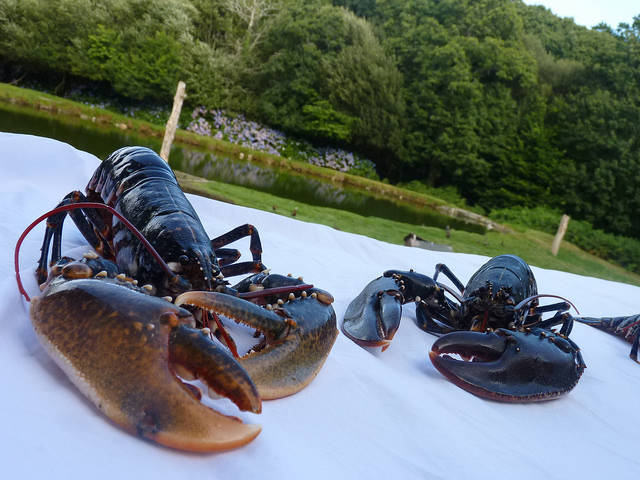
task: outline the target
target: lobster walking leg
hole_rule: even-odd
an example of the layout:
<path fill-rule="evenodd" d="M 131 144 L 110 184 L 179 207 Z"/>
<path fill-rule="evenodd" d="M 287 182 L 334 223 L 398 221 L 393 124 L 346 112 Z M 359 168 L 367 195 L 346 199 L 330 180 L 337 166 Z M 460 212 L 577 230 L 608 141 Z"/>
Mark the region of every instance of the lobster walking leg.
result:
<path fill-rule="evenodd" d="M 257 273 L 266 269 L 261 259 L 262 249 L 260 238 L 257 230 L 252 224 L 246 224 L 237 227 L 230 231 L 211 240 L 211 245 L 215 252 L 221 266 L 221 272 L 226 277 L 234 276 L 249 273 Z M 238 250 L 223 247 L 235 241 L 248 236 L 250 239 L 250 251 L 252 255 L 252 261 L 234 263 L 240 256 Z"/>
<path fill-rule="evenodd" d="M 114 259 L 113 249 L 109 240 L 105 235 L 108 231 L 105 222 L 105 217 L 94 209 L 79 209 L 68 211 L 62 211 L 53 215 L 47 219 L 47 225 L 36 272 L 38 282 L 43 283 L 47 277 L 48 267 L 56 263 L 61 257 L 61 245 L 63 225 L 67 214 L 71 217 L 78 229 L 89 243 L 100 255 L 111 260 Z M 81 191 L 72 191 L 63 198 L 56 208 L 77 203 L 90 201 Z M 51 260 L 47 262 L 51 246 Z"/>
<path fill-rule="evenodd" d="M 461 293 L 464 293 L 465 286 L 462 283 L 445 264 L 437 264 L 435 268 L 435 272 L 433 278 L 434 281 L 437 281 L 437 276 L 438 278 L 439 273 L 443 273 L 445 276 L 451 280 Z"/>
<path fill-rule="evenodd" d="M 215 252 L 218 262 L 221 267 L 227 265 L 231 264 L 235 262 L 240 258 L 241 254 L 239 250 L 231 248 L 220 248 L 215 250 Z"/>
<path fill-rule="evenodd" d="M 573 327 L 573 317 L 566 312 L 569 308 L 568 303 L 561 302 L 561 303 L 550 305 L 544 308 L 538 307 L 535 312 L 538 315 L 547 311 L 556 311 L 556 314 L 551 318 L 547 320 L 537 322 L 535 325 L 539 328 L 549 329 L 557 325 L 563 324 L 560 330 L 560 334 L 566 336 L 570 335 Z"/>

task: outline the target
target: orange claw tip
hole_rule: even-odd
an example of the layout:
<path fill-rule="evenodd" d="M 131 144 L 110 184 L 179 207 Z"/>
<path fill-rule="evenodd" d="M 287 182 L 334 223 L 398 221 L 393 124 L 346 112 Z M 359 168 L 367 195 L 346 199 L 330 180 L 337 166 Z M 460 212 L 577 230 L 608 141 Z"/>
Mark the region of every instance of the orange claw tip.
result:
<path fill-rule="evenodd" d="M 180 432 L 163 431 L 153 435 L 146 435 L 147 438 L 167 447 L 185 451 L 204 453 L 229 450 L 244 446 L 256 438 L 261 431 L 261 426 L 254 424 L 245 424 L 236 418 L 223 415 L 215 411 L 211 411 L 209 422 L 209 427 L 204 431 L 205 435 L 192 436 L 188 430 Z M 213 414 L 218 418 L 213 420 Z"/>

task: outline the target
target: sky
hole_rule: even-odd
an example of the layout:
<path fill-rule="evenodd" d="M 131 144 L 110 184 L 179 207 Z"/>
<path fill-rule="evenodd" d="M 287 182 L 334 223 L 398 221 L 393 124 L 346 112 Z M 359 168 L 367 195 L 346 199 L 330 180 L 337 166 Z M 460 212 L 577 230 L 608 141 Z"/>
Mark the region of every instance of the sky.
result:
<path fill-rule="evenodd" d="M 542 5 L 549 9 L 558 16 L 563 17 L 572 17 L 576 24 L 582 25 L 588 27 L 593 27 L 599 23 L 604 22 L 615 29 L 621 21 L 629 24 L 633 24 L 633 17 L 640 14 L 640 1 L 636 0 L 524 0 L 524 3 L 531 5 Z"/>

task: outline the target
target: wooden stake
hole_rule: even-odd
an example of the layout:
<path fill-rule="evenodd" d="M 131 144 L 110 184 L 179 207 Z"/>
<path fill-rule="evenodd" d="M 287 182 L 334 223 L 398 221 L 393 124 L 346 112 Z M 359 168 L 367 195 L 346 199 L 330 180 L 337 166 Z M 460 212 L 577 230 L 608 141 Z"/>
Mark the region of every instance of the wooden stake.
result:
<path fill-rule="evenodd" d="M 557 256 L 562 240 L 566 232 L 570 218 L 567 214 L 563 214 L 556 234 L 552 243 L 551 252 L 554 256 Z"/>
<path fill-rule="evenodd" d="M 161 158 L 168 162 L 170 149 L 175 135 L 183 102 L 186 96 L 185 92 L 186 86 L 183 81 L 179 81 L 174 99 L 172 111 L 166 125 L 164 137 L 160 154 Z"/>

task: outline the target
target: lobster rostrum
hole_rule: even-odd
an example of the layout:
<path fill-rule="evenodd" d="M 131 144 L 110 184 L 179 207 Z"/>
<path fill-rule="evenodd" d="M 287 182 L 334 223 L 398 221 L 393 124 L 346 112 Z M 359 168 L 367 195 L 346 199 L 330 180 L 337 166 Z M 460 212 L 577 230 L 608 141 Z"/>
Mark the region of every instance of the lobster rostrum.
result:
<path fill-rule="evenodd" d="M 182 400 L 163 396 L 160 390 L 178 388 L 199 397 L 196 386 L 184 387 L 182 380 L 204 379 L 212 392 L 230 397 L 240 408 L 260 412 L 260 401 L 292 394 L 305 387 L 320 370 L 338 334 L 332 295 L 292 277 L 270 274 L 265 269 L 230 288 L 223 274 L 233 275 L 263 269 L 258 232 L 248 225 L 209 242 L 200 221 L 177 184 L 169 167 L 150 150 L 136 148 L 117 151 L 94 173 L 85 197 L 77 192 L 67 195 L 58 207 L 31 224 L 16 245 L 16 273 L 20 244 L 27 233 L 41 220 L 47 217 L 47 227 L 37 274 L 43 293 L 32 302 L 31 320 L 44 345 L 81 390 L 99 407 L 112 404 L 104 413 L 124 427 L 168 446 L 190 450 L 211 450 L 231 448 L 246 443 L 257 435 L 260 427 L 238 428 L 233 418 L 231 433 L 224 421 L 212 420 L 211 426 L 221 425 L 220 433 L 200 432 L 188 441 L 186 432 L 176 433 L 166 423 L 176 409 L 183 412 Z M 122 365 L 137 361 L 135 375 L 140 375 L 140 388 L 135 387 L 130 375 L 121 376 L 114 360 L 85 359 L 84 343 L 110 348 L 117 335 L 125 348 L 134 353 Z M 60 256 L 62 225 L 67 211 L 97 252 L 90 252 L 79 262 Z M 260 341 L 243 356 L 238 355 L 234 342 L 219 319 L 221 315 L 255 329 Z M 250 231 L 253 262 L 233 263 L 240 255 L 238 251 L 221 247 Z M 106 196 L 105 204 L 80 201 L 97 199 L 93 185 Z M 111 392 L 94 386 L 108 376 Z M 157 395 L 159 400 L 153 403 L 153 414 L 139 416 L 149 410 L 148 399 Z M 150 362 L 165 372 L 160 376 L 143 366 Z M 50 268 L 45 269 L 50 241 L 54 240 Z M 81 370 L 70 358 L 92 366 L 90 371 Z M 230 348 L 231 355 L 211 338 L 215 335 Z M 183 325 L 203 331 L 195 342 L 188 340 L 196 334 Z M 125 206 L 127 197 L 136 199 L 136 208 Z M 244 393 L 233 383 L 242 380 Z M 19 289 L 26 296 L 17 272 Z M 205 320 L 211 316 L 216 321 L 209 325 Z M 194 422 L 204 421 L 194 413 Z M 122 183 L 114 186 L 114 178 L 119 178 Z M 167 373 L 179 372 L 179 378 Z M 167 229 L 158 228 L 165 221 Z M 125 212 L 133 213 L 128 220 Z"/>
<path fill-rule="evenodd" d="M 501 255 L 491 259 L 474 274 L 465 287 L 446 265 L 438 263 L 433 278 L 411 271 L 391 270 L 369 283 L 347 308 L 342 326 L 343 333 L 361 346 L 387 348 L 399 326 L 403 304 L 414 301 L 416 305 L 416 323 L 423 330 L 441 337 L 433 344 L 429 357 L 436 368 L 456 385 L 481 397 L 510 402 L 527 402 L 555 398 L 571 390 L 577 383 L 585 367 L 579 347 L 568 338 L 574 320 L 567 312 L 572 304 L 559 296 L 538 294 L 536 281 L 530 267 L 516 255 Z M 440 272 L 448 277 L 459 292 L 437 281 Z M 540 307 L 540 297 L 556 297 L 563 301 Z M 556 312 L 551 318 L 544 320 L 541 315 L 546 312 Z M 562 324 L 558 332 L 551 329 Z"/>

